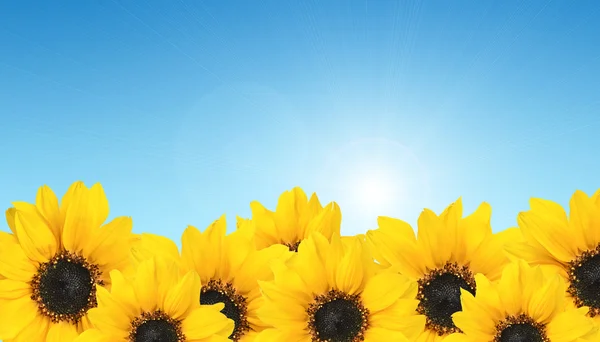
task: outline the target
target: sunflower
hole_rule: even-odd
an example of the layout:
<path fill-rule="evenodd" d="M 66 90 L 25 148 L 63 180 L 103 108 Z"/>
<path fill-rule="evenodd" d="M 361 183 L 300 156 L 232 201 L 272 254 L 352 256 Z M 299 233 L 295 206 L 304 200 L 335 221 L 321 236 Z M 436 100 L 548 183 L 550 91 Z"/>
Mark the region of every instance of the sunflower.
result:
<path fill-rule="evenodd" d="M 592 340 L 596 335 L 596 328 L 593 321 L 585 316 L 588 308 L 568 309 L 564 292 L 567 287 L 563 279 L 555 272 L 549 272 L 539 267 L 531 267 L 522 260 L 506 266 L 498 283 L 493 283 L 482 274 L 475 275 L 478 290 L 475 296 L 463 288 L 461 299 L 463 310 L 453 315 L 453 320 L 463 333 L 458 333 L 448 336 L 443 342 L 506 342 L 519 341 L 542 342 L 571 342 Z"/>
<path fill-rule="evenodd" d="M 298 252 L 285 263 L 279 262 L 274 263 L 274 280 L 259 282 L 265 301 L 259 312 L 260 318 L 273 327 L 260 332 L 256 342 L 285 341 L 345 341 L 349 342 L 366 341 L 370 342 L 387 341 L 409 341 L 424 329 L 425 317 L 414 312 L 418 303 L 415 299 L 418 284 L 395 272 L 378 272 L 371 256 L 358 238 L 352 243 L 343 241 L 339 236 L 333 236 L 330 243 L 321 233 L 313 232 L 300 246 Z"/>
<path fill-rule="evenodd" d="M 0 339 L 7 341 L 71 341 L 90 325 L 87 314 L 89 310 L 97 305 L 96 293 L 98 285 L 111 286 L 108 271 L 115 269 L 125 272 L 131 271 L 131 257 L 128 237 L 132 228 L 131 218 L 120 217 L 102 226 L 109 214 L 108 203 L 101 185 L 97 184 L 88 189 L 82 182 L 76 182 L 68 189 L 60 204 L 51 189 L 46 186 L 39 188 L 35 204 L 13 202 L 14 207 L 6 211 L 7 221 L 12 233 L 0 233 L 0 272 L 5 278 L 0 281 Z"/>
<path fill-rule="evenodd" d="M 109 270 L 116 269 L 131 272 L 131 257 L 128 239 L 123 239 L 131 233 L 132 223 L 130 218 L 120 216 L 102 227 L 108 216 L 108 203 L 101 185 L 97 183 L 89 189 L 81 182 L 75 182 L 67 191 L 59 205 L 58 200 L 50 188 L 43 186 L 38 191 L 35 204 L 17 202 L 6 212 L 7 222 L 13 234 L 0 233 L 0 273 L 6 278 L 0 281 L 0 336 L 3 341 L 35 341 L 39 340 L 58 341 L 70 341 L 90 325 L 87 315 L 88 310 L 97 305 L 96 294 L 97 285 L 110 286 Z"/>
<path fill-rule="evenodd" d="M 256 250 L 254 242 L 245 227 L 226 236 L 226 220 L 223 216 L 214 222 L 203 232 L 192 226 L 187 227 L 182 236 L 182 252 L 180 257 L 177 247 L 170 239 L 150 234 L 141 234 L 141 240 L 134 246 L 134 254 L 137 260 L 142 260 L 149 257 L 158 255 L 165 259 L 179 262 L 181 272 L 194 271 L 198 273 L 202 282 L 200 301 L 203 304 L 223 303 L 225 305 L 222 312 L 236 323 L 230 338 L 234 341 L 252 341 L 258 332 L 264 329 L 265 325 L 258 317 L 257 310 L 263 300 L 256 280 L 266 280 L 272 278 L 272 274 L 269 264 L 274 260 L 280 259 L 284 260 L 290 256 L 291 252 L 283 245 L 274 245 L 261 250 Z"/>
<path fill-rule="evenodd" d="M 75 342 L 146 342 L 227 341 L 234 327 L 234 323 L 220 312 L 223 308 L 223 304 L 209 305 L 200 305 L 200 279 L 196 272 L 191 271 L 181 276 L 178 264 L 158 258 L 151 258 L 140 262 L 134 280 L 128 280 L 118 269 L 109 273 L 113 285 L 110 292 L 102 287 L 97 288 L 98 307 L 89 310 L 88 315 L 95 328 L 86 331 L 77 338 Z"/>
<path fill-rule="evenodd" d="M 504 240 L 511 237 L 503 234 L 493 234 L 490 224 L 491 208 L 487 203 L 482 203 L 475 212 L 462 219 L 462 201 L 460 199 L 451 205 L 439 216 L 425 208 L 418 220 L 418 232 L 416 238 L 412 227 L 404 221 L 387 217 L 378 217 L 378 229 L 367 231 L 367 244 L 371 249 L 376 259 L 381 265 L 405 275 L 419 284 L 419 289 L 416 297 L 419 301 L 417 311 L 427 317 L 426 328 L 415 341 L 440 341 L 445 335 L 459 331 L 452 319 L 452 314 L 461 310 L 460 288 L 472 293 L 476 293 L 475 274 L 481 273 L 496 281 L 500 276 L 503 268 L 509 261 L 503 252 Z"/>
<path fill-rule="evenodd" d="M 339 206 L 333 201 L 323 208 L 317 196 L 314 192 L 309 200 L 301 188 L 295 187 L 291 191 L 287 191 L 280 195 L 277 206 L 275 211 L 270 211 L 257 201 L 251 202 L 252 225 L 244 225 L 251 230 L 255 236 L 257 248 L 261 249 L 276 244 L 282 244 L 288 247 L 290 251 L 297 251 L 299 243 L 312 232 L 317 231 L 329 238 L 334 235 L 340 235 L 341 213 Z"/>
<path fill-rule="evenodd" d="M 508 243 L 505 249 L 513 256 L 524 260 L 533 265 L 542 265 L 553 269 L 561 275 L 568 285 L 565 295 L 569 298 L 573 306 L 578 307 L 586 306 L 590 308 L 588 315 L 596 318 L 600 324 L 600 190 L 590 197 L 581 191 L 576 191 L 570 199 L 570 213 L 569 218 L 560 205 L 551 201 L 535 198 L 530 200 L 530 210 L 519 214 L 518 219 L 522 240 Z"/>

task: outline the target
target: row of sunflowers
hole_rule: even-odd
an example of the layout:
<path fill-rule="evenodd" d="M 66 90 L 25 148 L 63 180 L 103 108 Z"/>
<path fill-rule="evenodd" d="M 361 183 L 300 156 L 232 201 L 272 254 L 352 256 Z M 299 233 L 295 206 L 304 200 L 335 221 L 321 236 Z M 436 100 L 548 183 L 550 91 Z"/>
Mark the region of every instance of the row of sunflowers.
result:
<path fill-rule="evenodd" d="M 149 342 L 220 341 L 295 342 L 304 341 L 357 342 L 417 341 L 422 342 L 572 342 L 600 341 L 600 191 L 591 197 L 577 190 L 571 199 L 569 216 L 556 202 L 532 198 L 529 210 L 518 215 L 519 227 L 493 233 L 490 225 L 491 207 L 486 202 L 464 217 L 460 199 L 438 214 L 426 208 L 419 216 L 417 229 L 398 219 L 379 216 L 377 228 L 355 236 L 340 236 L 341 212 L 335 201 L 323 207 L 314 193 L 310 198 L 298 187 L 282 194 L 274 211 L 256 202 L 251 203 L 252 215 L 249 219 L 237 218 L 236 229 L 228 235 L 225 216 L 218 219 L 202 231 L 190 225 L 181 236 L 181 251 L 171 239 L 149 233 L 133 234 L 131 217 L 118 217 L 107 223 L 109 204 L 100 184 L 88 188 L 80 181 L 73 184 L 60 201 L 48 186 L 40 187 L 34 203 L 16 202 L 5 212 L 10 232 L 0 232 L 0 340 L 18 342 Z"/>

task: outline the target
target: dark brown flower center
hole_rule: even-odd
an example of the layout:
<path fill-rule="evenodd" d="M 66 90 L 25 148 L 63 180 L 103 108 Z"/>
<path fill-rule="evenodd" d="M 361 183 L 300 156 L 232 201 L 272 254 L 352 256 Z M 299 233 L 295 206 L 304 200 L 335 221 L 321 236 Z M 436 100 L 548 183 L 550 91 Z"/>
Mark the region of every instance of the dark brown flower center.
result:
<path fill-rule="evenodd" d="M 300 246 L 301 241 L 296 241 L 298 242 L 290 243 L 283 243 L 284 245 L 288 247 L 288 249 L 292 252 L 298 252 L 299 244 Z"/>
<path fill-rule="evenodd" d="M 129 342 L 184 342 L 186 339 L 182 331 L 180 322 L 171 318 L 161 310 L 158 310 L 153 312 L 146 312 L 134 319 L 131 323 L 131 327 L 129 337 Z"/>
<path fill-rule="evenodd" d="M 327 294 L 316 297 L 313 303 L 310 304 L 307 311 L 309 318 L 309 329 L 312 337 L 312 341 L 321 342 L 356 342 L 364 340 L 364 334 L 369 325 L 368 319 L 369 315 L 369 311 L 363 306 L 358 295 L 352 296 L 336 290 L 331 290 Z"/>
<path fill-rule="evenodd" d="M 596 249 L 589 251 L 583 253 L 569 264 L 569 277 L 570 285 L 567 291 L 573 298 L 577 307 L 587 306 L 590 308 L 588 314 L 589 316 L 593 317 L 600 314 L 600 245 Z"/>
<path fill-rule="evenodd" d="M 206 285 L 202 287 L 200 298 L 200 303 L 204 305 L 210 305 L 220 303 L 224 303 L 224 308 L 221 312 L 228 318 L 234 321 L 235 326 L 233 331 L 229 338 L 234 341 L 239 341 L 244 334 L 250 330 L 249 323 L 247 319 L 247 299 L 236 291 L 236 290 L 231 283 L 224 284 L 219 280 L 210 280 Z"/>
<path fill-rule="evenodd" d="M 83 257 L 63 250 L 49 261 L 40 265 L 36 274 L 31 281 L 32 293 L 31 299 L 36 302 L 41 313 L 49 317 L 54 322 L 67 321 L 76 325 L 89 309 L 97 306 L 96 295 L 96 285 L 104 285 L 100 279 L 101 273 L 97 265 L 91 264 Z"/>
<path fill-rule="evenodd" d="M 461 299 L 461 288 L 475 295 L 476 289 L 474 276 L 467 266 L 460 266 L 455 263 L 448 263 L 442 268 L 432 271 L 418 281 L 419 287 L 417 298 L 420 301 L 416 311 L 426 316 L 426 328 L 436 331 L 440 336 L 460 331 L 455 325 L 452 319 L 454 313 L 462 310 Z"/>
<path fill-rule="evenodd" d="M 529 316 L 523 314 L 515 317 L 510 316 L 496 326 L 496 334 L 493 342 L 548 342 L 550 341 L 547 336 L 545 330 L 545 326 L 532 320 Z"/>

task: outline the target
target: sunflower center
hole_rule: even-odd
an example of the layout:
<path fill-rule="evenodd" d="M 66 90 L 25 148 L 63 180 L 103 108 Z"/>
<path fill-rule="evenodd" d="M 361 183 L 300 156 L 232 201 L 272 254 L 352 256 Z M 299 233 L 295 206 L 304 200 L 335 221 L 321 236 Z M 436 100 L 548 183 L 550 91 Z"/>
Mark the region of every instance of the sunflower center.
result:
<path fill-rule="evenodd" d="M 47 262 L 40 265 L 36 274 L 31 281 L 32 291 L 32 300 L 36 301 L 40 312 L 49 317 L 53 322 L 66 321 L 76 324 L 90 308 L 97 306 L 96 295 L 96 284 L 104 285 L 100 279 L 101 273 L 97 265 L 91 264 L 83 257 L 69 252 L 63 251 Z"/>
<path fill-rule="evenodd" d="M 310 304 L 307 310 L 309 317 L 309 327 L 313 341 L 344 342 L 355 342 L 364 340 L 364 334 L 368 326 L 368 318 L 369 312 L 362 304 L 358 295 L 352 296 L 336 290 L 331 290 L 327 294 L 316 297 L 314 302 Z"/>
<path fill-rule="evenodd" d="M 570 285 L 568 291 L 574 299 L 575 303 L 578 307 L 586 306 L 590 307 L 588 315 L 593 317 L 600 314 L 600 246 L 593 250 L 584 252 L 576 259 L 570 263 L 569 274 Z"/>
<path fill-rule="evenodd" d="M 182 332 L 180 322 L 171 318 L 161 310 L 158 310 L 153 312 L 146 312 L 134 319 L 131 323 L 131 328 L 129 336 L 129 342 L 185 342 L 185 337 Z"/>
<path fill-rule="evenodd" d="M 300 246 L 301 241 L 296 241 L 298 242 L 290 243 L 283 243 L 284 245 L 288 247 L 288 249 L 292 252 L 298 252 L 299 244 Z"/>
<path fill-rule="evenodd" d="M 535 322 L 529 317 L 523 314 L 516 317 L 510 316 L 496 326 L 496 334 L 493 342 L 547 342 L 551 341 L 547 338 L 544 325 Z"/>
<path fill-rule="evenodd" d="M 418 281 L 419 287 L 417 298 L 420 301 L 417 310 L 421 314 L 426 315 L 426 327 L 437 332 L 439 336 L 460 331 L 455 325 L 451 317 L 454 313 L 462 310 L 460 297 L 462 288 L 475 295 L 475 280 L 473 275 L 467 266 L 460 266 L 455 263 L 448 263 L 442 268 L 434 270 Z"/>
<path fill-rule="evenodd" d="M 200 298 L 200 304 L 205 305 L 210 305 L 220 303 L 224 303 L 225 306 L 221 312 L 228 318 L 234 321 L 235 326 L 233 331 L 229 338 L 234 341 L 238 341 L 250 328 L 247 318 L 247 301 L 245 297 L 237 293 L 237 292 L 231 283 L 224 284 L 219 280 L 210 280 L 206 285 L 202 287 Z"/>

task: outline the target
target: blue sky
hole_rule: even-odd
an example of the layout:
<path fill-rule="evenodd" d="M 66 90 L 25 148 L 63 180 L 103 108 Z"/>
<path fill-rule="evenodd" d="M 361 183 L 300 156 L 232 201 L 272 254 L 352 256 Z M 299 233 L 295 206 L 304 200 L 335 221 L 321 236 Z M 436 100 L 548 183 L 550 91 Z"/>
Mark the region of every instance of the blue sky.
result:
<path fill-rule="evenodd" d="M 565 205 L 575 189 L 592 192 L 599 188 L 600 113 L 600 4 L 596 1 L 259 1 L 28 1 L 0 2 L 0 143 L 4 150 L 0 171 L 0 203 L 6 207 L 14 200 L 34 201 L 36 189 L 45 183 L 62 195 L 72 181 L 102 182 L 111 204 L 111 216 L 132 215 L 136 230 L 163 234 L 176 240 L 189 223 L 202 229 L 225 212 L 233 226 L 235 215 L 249 216 L 249 201 L 258 200 L 272 209 L 280 193 L 297 185 L 320 195 L 322 202 L 337 201 L 343 210 L 343 233 L 352 235 L 375 227 L 377 215 L 400 217 L 413 224 L 424 206 L 438 212 L 461 195 L 467 212 L 486 200 L 493 205 L 493 227 L 497 231 L 514 225 L 517 212 L 527 209 L 530 196 L 552 199 Z"/>

